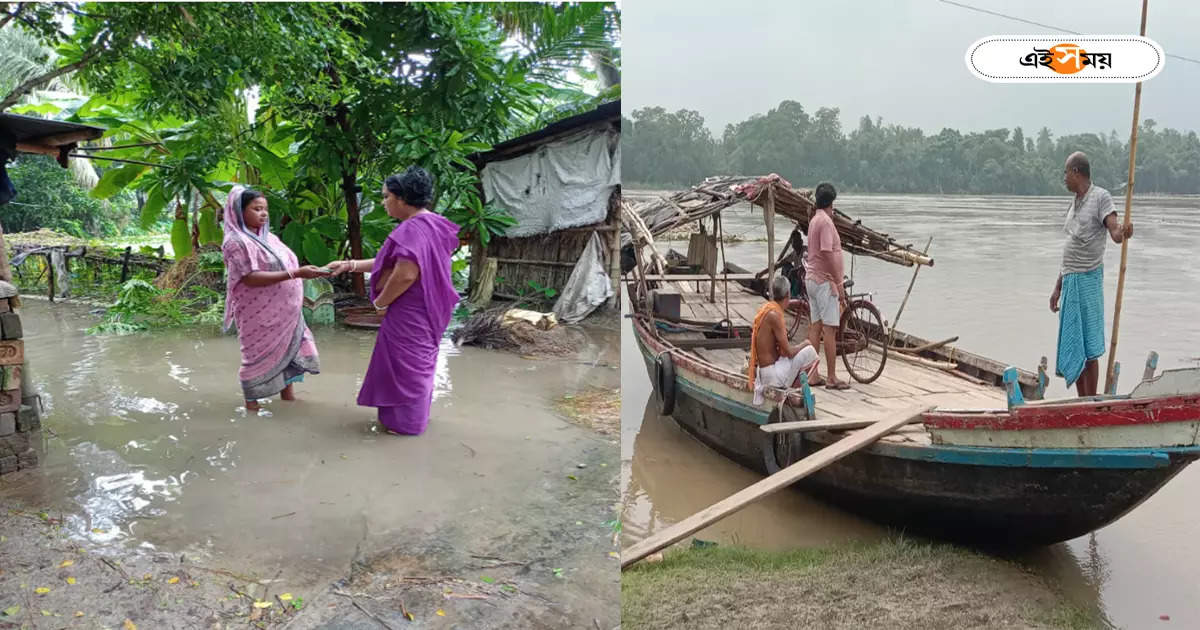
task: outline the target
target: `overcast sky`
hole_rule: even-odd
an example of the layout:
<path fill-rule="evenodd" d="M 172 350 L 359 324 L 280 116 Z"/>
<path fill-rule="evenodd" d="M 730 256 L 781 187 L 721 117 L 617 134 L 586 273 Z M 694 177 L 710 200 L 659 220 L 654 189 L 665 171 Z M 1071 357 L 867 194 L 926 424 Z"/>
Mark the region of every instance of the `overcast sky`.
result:
<path fill-rule="evenodd" d="M 975 40 L 990 35 L 1042 35 L 1054 31 L 968 10 L 936 0 L 756 0 L 744 3 L 727 0 L 641 0 L 627 3 L 623 16 L 623 107 L 626 114 L 645 106 L 698 110 L 718 138 L 726 125 L 769 110 L 787 98 L 801 103 L 809 113 L 822 106 L 839 107 L 844 131 L 855 129 L 861 115 L 882 116 L 885 122 L 920 127 L 933 134 L 945 126 L 965 131 L 1022 126 L 1028 137 L 1045 125 L 1057 134 L 1116 130 L 1121 137 L 1128 137 L 1133 107 L 1134 84 L 1068 85 L 990 84 L 974 77 L 965 66 L 964 53 Z M 965 4 L 1092 35 L 1137 33 L 1142 3 L 1136 0 L 1102 0 L 1058 2 L 1039 0 L 960 0 Z M 1167 57 L 1162 73 L 1143 85 L 1141 119 L 1153 118 L 1162 126 L 1200 131 L 1200 64 Z M 1200 60 L 1200 0 L 1150 0 L 1146 34 L 1170 53 Z"/>

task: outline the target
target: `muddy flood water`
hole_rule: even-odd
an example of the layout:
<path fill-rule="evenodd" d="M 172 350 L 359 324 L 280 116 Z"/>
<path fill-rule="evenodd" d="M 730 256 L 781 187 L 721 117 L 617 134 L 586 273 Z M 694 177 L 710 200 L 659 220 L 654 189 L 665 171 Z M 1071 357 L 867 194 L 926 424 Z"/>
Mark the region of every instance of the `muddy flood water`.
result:
<path fill-rule="evenodd" d="M 297 385 L 298 402 L 271 401 L 257 414 L 243 410 L 237 379 L 237 339 L 206 329 L 91 337 L 83 331 L 96 322 L 86 307 L 27 299 L 22 311 L 29 364 L 45 407 L 45 451 L 40 468 L 0 479 L 0 500 L 62 516 L 72 536 L 98 547 L 184 553 L 208 566 L 269 577 L 279 571 L 292 589 L 312 588 L 347 575 L 354 560 L 382 550 L 442 548 L 521 559 L 537 554 L 562 575 L 546 575 L 556 590 L 542 594 L 576 618 L 616 625 L 619 593 L 611 542 L 596 550 L 594 541 L 611 539 L 618 470 L 614 441 L 568 422 L 555 409 L 556 398 L 594 387 L 618 387 L 617 331 L 589 329 L 580 355 L 566 359 L 539 359 L 444 344 L 438 366 L 431 424 L 423 437 L 400 437 L 377 432 L 372 409 L 355 406 L 355 398 L 374 343 L 374 332 L 334 327 L 314 328 L 323 372 Z M 584 481 L 596 510 L 555 518 L 552 512 L 565 494 L 583 492 Z"/>
<path fill-rule="evenodd" d="M 1061 255 L 1062 223 L 1069 197 L 843 196 L 835 206 L 866 223 L 920 249 L 931 235 L 935 266 L 921 271 L 898 328 L 932 340 L 959 335 L 958 347 L 1032 370 L 1045 354 L 1053 371 L 1058 318 L 1047 307 Z M 1099 610 L 1114 627 L 1200 627 L 1200 470 L 1193 465 L 1124 518 L 1094 534 L 1022 555 L 1019 559 L 1060 583 L 1077 606 Z M 1200 269 L 1194 263 L 1200 247 L 1200 196 L 1136 198 L 1117 356 L 1125 371 L 1117 390 L 1130 391 L 1150 349 L 1160 353 L 1159 369 L 1189 366 L 1200 360 Z M 703 446 L 656 413 L 646 372 L 626 319 L 622 344 L 622 482 L 624 546 L 663 528 L 761 479 Z M 703 539 L 781 550 L 851 540 L 876 540 L 888 534 L 881 527 L 796 492 L 781 492 L 695 535 Z M 873 260 L 854 260 L 855 292 L 870 291 L 886 320 L 893 320 L 913 270 Z M 743 204 L 725 213 L 725 232 L 745 240 L 724 246 L 730 261 L 754 270 L 767 266 L 766 245 L 761 213 Z M 1105 263 L 1107 326 L 1111 329 L 1121 248 L 1109 242 Z M 1048 397 L 1068 395 L 1062 378 L 1052 379 Z M 779 229 L 777 252 L 789 230 Z M 686 252 L 686 240 L 670 245 Z M 647 191 L 627 191 L 633 200 Z"/>

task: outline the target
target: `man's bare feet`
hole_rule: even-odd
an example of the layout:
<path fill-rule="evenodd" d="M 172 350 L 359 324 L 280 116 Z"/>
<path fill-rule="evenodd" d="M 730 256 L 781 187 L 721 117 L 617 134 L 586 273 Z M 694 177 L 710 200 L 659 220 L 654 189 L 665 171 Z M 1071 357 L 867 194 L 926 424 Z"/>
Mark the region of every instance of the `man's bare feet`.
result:
<path fill-rule="evenodd" d="M 260 405 L 257 400 L 252 401 L 248 400 L 246 402 L 246 409 L 250 411 L 257 411 L 261 409 Z"/>
<path fill-rule="evenodd" d="M 296 400 L 292 385 L 290 383 L 282 390 L 281 395 L 282 400 L 288 401 L 292 401 Z"/>

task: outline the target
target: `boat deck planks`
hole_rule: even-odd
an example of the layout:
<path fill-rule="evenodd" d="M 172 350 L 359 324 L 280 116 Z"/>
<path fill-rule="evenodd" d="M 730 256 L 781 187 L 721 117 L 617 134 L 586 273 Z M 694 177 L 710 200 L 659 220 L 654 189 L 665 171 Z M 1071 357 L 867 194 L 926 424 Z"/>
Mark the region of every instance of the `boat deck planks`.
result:
<path fill-rule="evenodd" d="M 823 387 L 813 387 L 818 419 L 860 419 L 881 417 L 918 406 L 937 406 L 942 408 L 971 409 L 1008 408 L 1004 389 L 973 383 L 943 370 L 894 358 L 894 352 L 890 354 L 880 379 L 868 384 L 851 381 L 851 390 L 828 390 Z M 696 319 L 716 322 L 726 318 L 723 290 L 718 286 L 718 304 L 708 302 L 707 283 L 701 283 L 701 292 L 697 292 L 693 282 L 679 282 L 674 285 L 681 294 L 681 306 L 684 317 L 691 315 Z M 762 297 L 731 287 L 729 293 L 729 318 L 734 326 L 752 326 L 754 316 L 763 303 Z M 748 351 L 737 349 L 693 349 L 690 353 L 724 370 L 741 375 L 746 370 Z M 929 436 L 922 425 L 914 425 L 885 438 L 886 442 L 911 442 L 929 444 Z M 703 337 L 700 333 L 668 333 L 663 335 L 667 340 L 692 339 Z M 839 357 L 837 372 L 841 379 L 850 379 Z M 806 333 L 803 327 L 793 339 L 794 343 Z M 821 356 L 821 375 L 825 373 L 825 358 Z"/>

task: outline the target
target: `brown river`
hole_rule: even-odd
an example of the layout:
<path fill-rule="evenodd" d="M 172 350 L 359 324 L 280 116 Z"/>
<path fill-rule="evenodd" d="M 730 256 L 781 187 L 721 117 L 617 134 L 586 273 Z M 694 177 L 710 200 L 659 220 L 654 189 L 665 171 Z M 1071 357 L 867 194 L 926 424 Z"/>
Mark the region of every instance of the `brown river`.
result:
<path fill-rule="evenodd" d="M 1063 238 L 1062 224 L 1069 197 L 871 196 L 846 194 L 834 205 L 867 225 L 922 249 L 930 236 L 934 267 L 922 269 L 897 327 L 930 340 L 959 335 L 959 347 L 1033 371 L 1044 354 L 1053 370 L 1058 317 L 1049 310 L 1048 299 L 1056 278 Z M 1142 628 L 1164 624 L 1159 615 L 1169 615 L 1173 627 L 1200 627 L 1200 472 L 1200 466 L 1191 466 L 1131 513 L 1095 534 L 1025 554 L 1020 559 L 1060 583 L 1077 606 L 1099 609 L 1115 627 Z M 1141 373 L 1148 351 L 1159 352 L 1159 369 L 1196 365 L 1200 358 L 1200 268 L 1194 264 L 1200 245 L 1200 196 L 1154 196 L 1135 200 L 1117 355 L 1125 373 L 1117 389 L 1127 393 Z M 651 534 L 755 482 L 761 478 L 714 453 L 656 414 L 649 402 L 651 388 L 626 319 L 622 343 L 622 481 L 624 545 Z M 881 527 L 794 491 L 774 495 L 695 535 L 703 539 L 773 549 L 875 539 L 888 535 Z M 892 322 L 914 270 L 861 258 L 853 260 L 855 292 L 869 291 L 886 320 Z M 724 230 L 745 240 L 724 246 L 730 261 L 755 271 L 767 265 L 766 245 L 761 213 L 744 204 L 725 211 Z M 1109 336 L 1120 263 L 1120 247 L 1109 242 L 1105 262 L 1105 295 Z M 1062 378 L 1052 378 L 1048 397 L 1068 395 Z M 777 229 L 778 252 L 789 230 Z M 654 193 L 626 191 L 628 198 Z M 686 252 L 686 240 L 671 245 Z"/>

